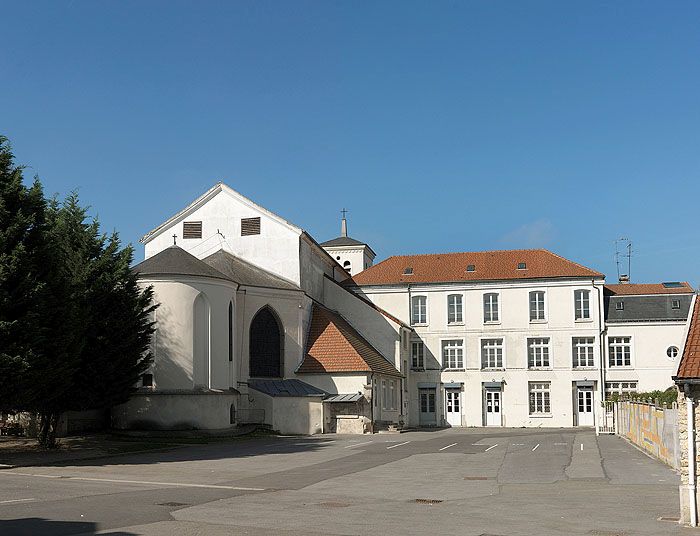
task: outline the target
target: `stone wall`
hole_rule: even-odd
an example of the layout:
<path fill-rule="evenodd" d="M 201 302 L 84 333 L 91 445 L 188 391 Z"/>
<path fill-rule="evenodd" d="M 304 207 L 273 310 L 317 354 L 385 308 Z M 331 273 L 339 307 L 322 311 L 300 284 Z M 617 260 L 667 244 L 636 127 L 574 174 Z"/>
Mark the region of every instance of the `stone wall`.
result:
<path fill-rule="evenodd" d="M 680 452 L 679 459 L 679 467 L 681 478 L 681 483 L 679 490 L 681 522 L 686 523 L 690 522 L 689 507 L 689 499 L 688 486 L 689 482 L 688 459 L 688 426 L 686 400 L 682 387 L 680 387 L 678 399 L 679 403 L 678 413 L 679 447 Z M 693 410 L 695 425 L 695 451 L 696 483 L 697 481 L 697 475 L 700 470 L 700 466 L 698 466 L 698 435 L 697 431 L 700 426 L 700 412 L 698 408 L 698 400 L 700 400 L 700 386 L 694 385 L 690 385 L 688 393 L 694 400 L 694 406 Z M 697 501 L 697 488 L 696 490 L 696 503 Z"/>

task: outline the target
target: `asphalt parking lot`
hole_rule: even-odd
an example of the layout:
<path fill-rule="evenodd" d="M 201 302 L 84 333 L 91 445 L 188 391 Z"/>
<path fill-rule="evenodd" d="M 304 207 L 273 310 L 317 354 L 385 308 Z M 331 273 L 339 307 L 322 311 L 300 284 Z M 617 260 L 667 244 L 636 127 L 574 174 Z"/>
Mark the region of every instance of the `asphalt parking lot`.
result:
<path fill-rule="evenodd" d="M 584 534 L 597 536 L 693 534 L 695 530 L 680 526 L 672 520 L 678 517 L 678 476 L 666 466 L 646 456 L 619 438 L 575 429 L 454 429 L 389 435 L 262 438 L 188 447 L 172 451 L 122 456 L 70 465 L 0 470 L 0 532 L 1 536 L 100 534 L 118 536 L 265 535 L 446 534 L 499 536 L 564 535 Z"/>

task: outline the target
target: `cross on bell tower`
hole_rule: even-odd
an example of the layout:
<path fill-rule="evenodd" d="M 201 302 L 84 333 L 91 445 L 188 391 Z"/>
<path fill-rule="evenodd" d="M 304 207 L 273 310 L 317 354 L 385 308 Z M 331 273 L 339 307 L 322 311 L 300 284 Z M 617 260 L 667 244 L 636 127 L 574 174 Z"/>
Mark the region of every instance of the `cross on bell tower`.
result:
<path fill-rule="evenodd" d="M 346 219 L 347 209 L 343 208 L 341 211 L 342 216 L 341 225 L 341 236 L 343 237 L 347 237 L 347 223 Z"/>

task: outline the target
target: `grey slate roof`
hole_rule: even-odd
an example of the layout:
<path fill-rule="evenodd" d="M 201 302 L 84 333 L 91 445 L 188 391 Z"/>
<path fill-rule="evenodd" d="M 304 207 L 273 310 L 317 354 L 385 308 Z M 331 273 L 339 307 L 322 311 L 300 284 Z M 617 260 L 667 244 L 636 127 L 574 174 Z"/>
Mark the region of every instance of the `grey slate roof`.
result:
<path fill-rule="evenodd" d="M 349 237 L 340 236 L 334 239 L 321 243 L 320 246 L 325 247 L 360 246 L 366 246 L 372 254 L 376 256 L 376 254 L 369 245 L 365 243 Z"/>
<path fill-rule="evenodd" d="M 301 290 L 298 286 L 263 269 L 241 259 L 222 249 L 203 259 L 203 262 L 220 272 L 230 279 L 244 286 L 251 286 L 290 290 Z"/>
<path fill-rule="evenodd" d="M 249 387 L 272 397 L 323 397 L 328 396 L 326 392 L 297 379 L 288 379 L 280 380 L 276 379 L 266 380 L 259 379 L 257 380 L 248 380 Z"/>
<path fill-rule="evenodd" d="M 154 275 L 176 275 L 205 277 L 230 280 L 227 276 L 206 263 L 187 252 L 178 246 L 174 245 L 163 250 L 157 254 L 147 259 L 133 267 L 134 271 L 143 276 Z"/>
<path fill-rule="evenodd" d="M 605 317 L 606 323 L 666 321 L 687 321 L 693 294 L 676 294 L 674 295 L 606 295 L 604 299 Z M 680 301 L 680 309 L 673 309 L 671 303 L 676 300 Z M 618 302 L 623 302 L 623 310 L 615 309 Z"/>
<path fill-rule="evenodd" d="M 364 243 L 349 237 L 341 237 L 343 236 L 321 243 L 320 245 L 325 247 L 342 246 L 352 246 L 367 245 Z"/>

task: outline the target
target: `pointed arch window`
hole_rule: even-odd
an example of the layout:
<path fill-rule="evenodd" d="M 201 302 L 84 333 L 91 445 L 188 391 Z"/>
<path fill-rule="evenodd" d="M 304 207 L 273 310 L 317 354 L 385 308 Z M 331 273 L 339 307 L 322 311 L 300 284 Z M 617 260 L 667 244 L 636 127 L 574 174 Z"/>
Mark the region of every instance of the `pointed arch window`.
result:
<path fill-rule="evenodd" d="M 228 309 L 228 358 L 229 362 L 233 362 L 233 305 L 230 301 Z"/>
<path fill-rule="evenodd" d="M 267 377 L 282 378 L 283 352 L 283 330 L 277 316 L 270 307 L 266 306 L 259 311 L 252 320 L 250 328 L 249 375 L 254 378 Z"/>

